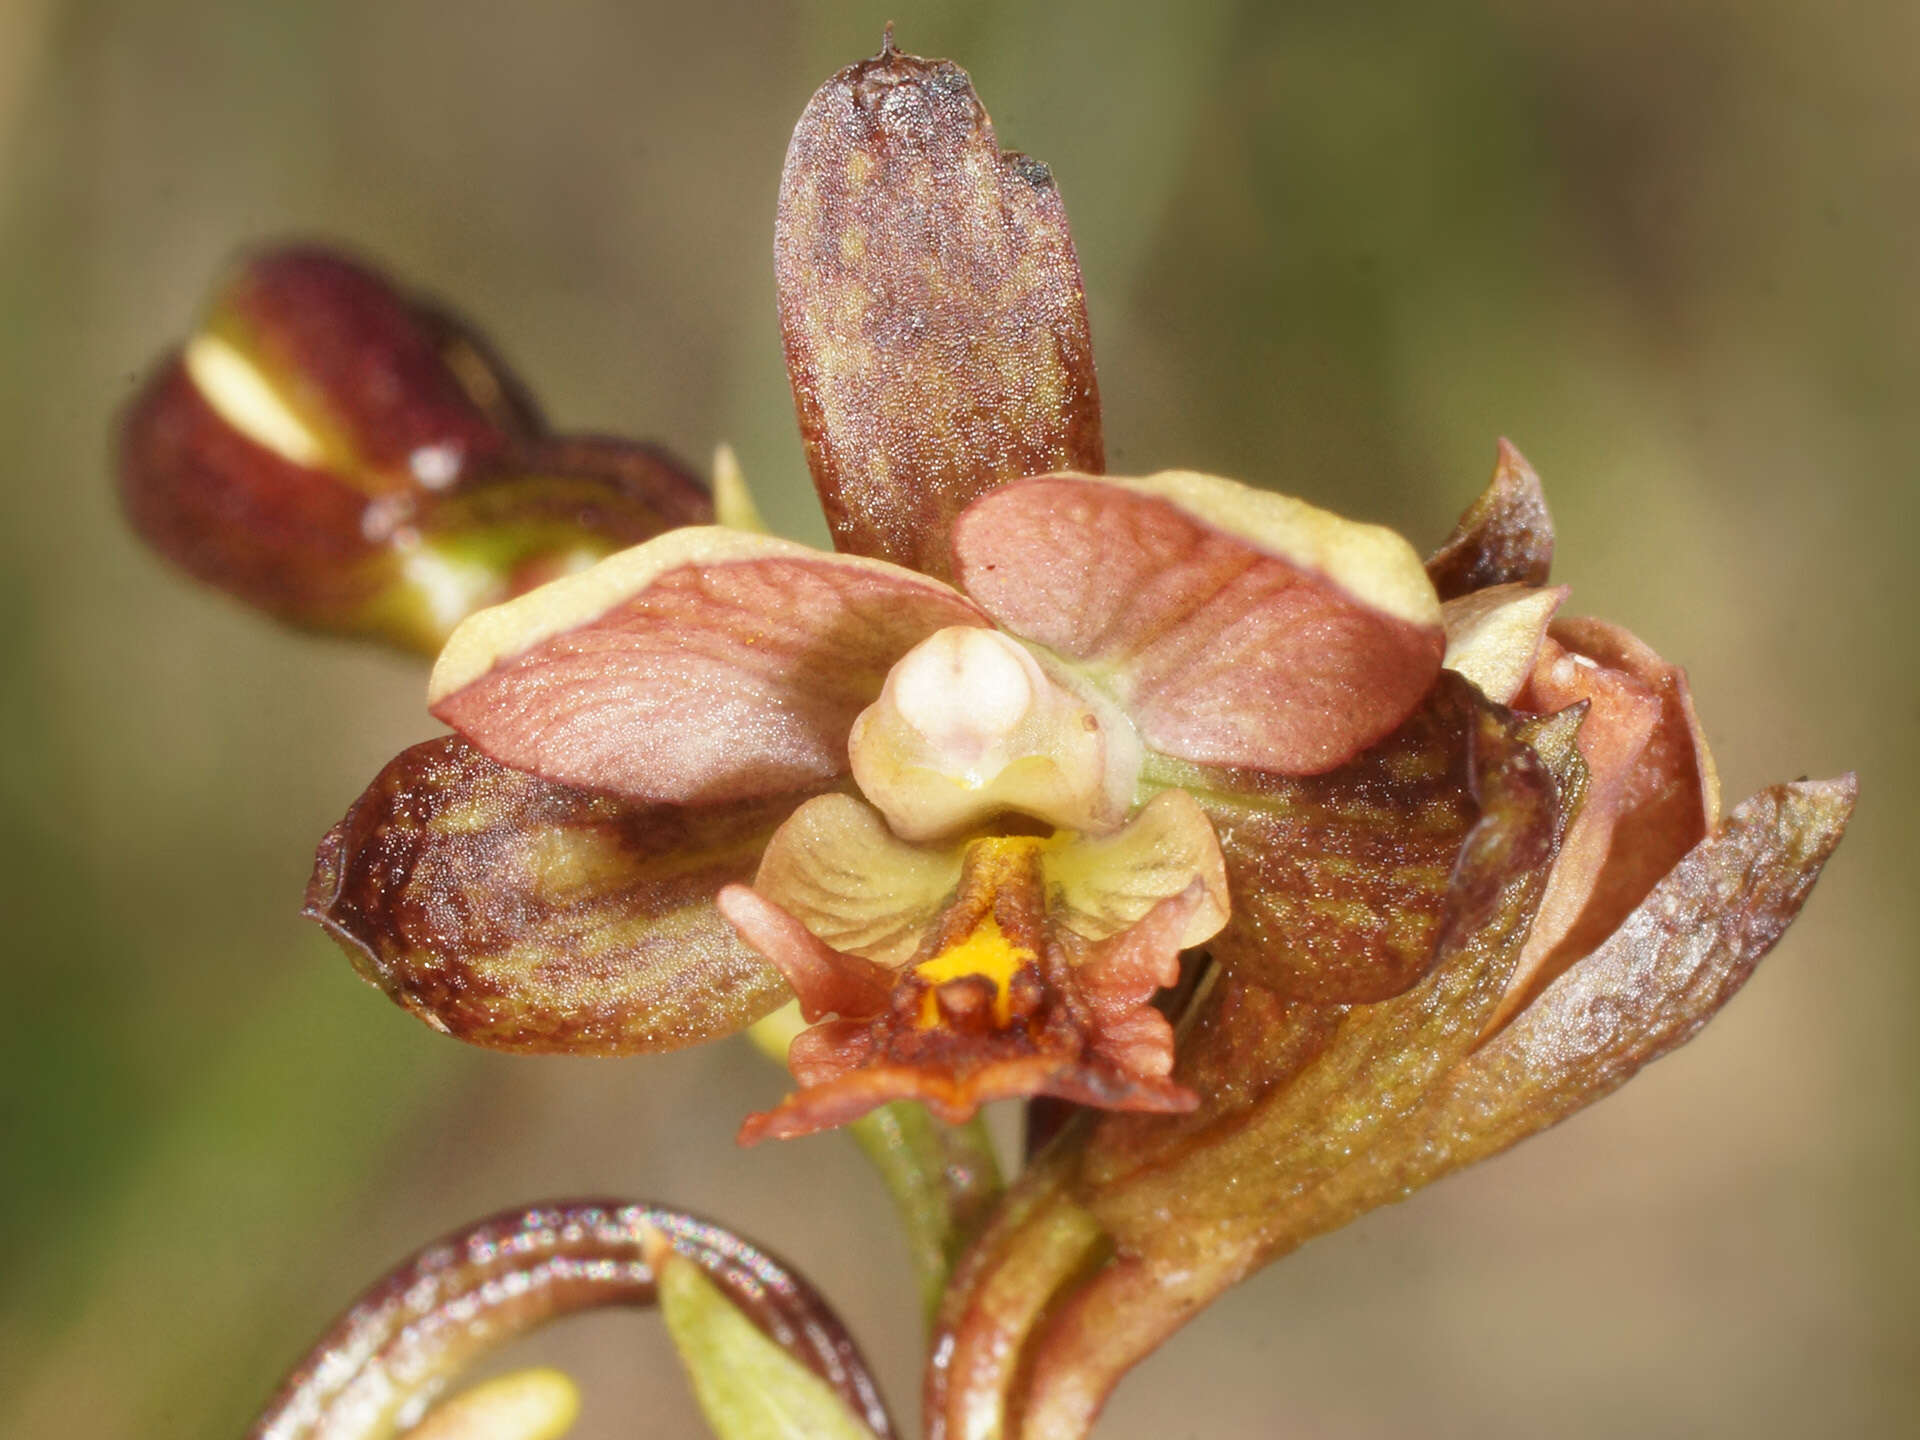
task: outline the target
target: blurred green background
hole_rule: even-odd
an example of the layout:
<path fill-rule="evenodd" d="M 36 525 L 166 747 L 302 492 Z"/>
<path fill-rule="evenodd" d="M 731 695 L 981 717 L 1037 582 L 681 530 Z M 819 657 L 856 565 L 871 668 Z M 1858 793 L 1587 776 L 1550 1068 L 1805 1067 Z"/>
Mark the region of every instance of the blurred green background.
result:
<path fill-rule="evenodd" d="M 465 307 L 534 381 L 560 423 L 654 435 L 698 462 L 730 438 L 777 524 L 818 536 L 777 345 L 769 251 L 774 190 L 789 129 L 813 87 L 897 20 L 902 47 L 968 65 L 1007 145 L 1051 162 L 1076 224 L 1117 471 L 1188 465 L 1277 486 L 1436 542 L 1511 435 L 1546 477 L 1576 610 L 1617 617 L 1689 668 L 1732 798 L 1798 773 L 1864 772 L 1859 821 L 1798 929 L 1709 1033 L 1606 1104 L 1512 1154 L 1315 1245 L 1217 1305 L 1125 1385 L 1103 1436 L 1888 1436 L 1918 1433 L 1914 730 L 1920 707 L 1909 627 L 1920 447 L 1920 11 L 1909 0 L 1146 5 L 394 0 L 0 0 L 0 930 L 7 998 L 0 1024 L 0 1433 L 15 1439 L 237 1435 L 278 1374 L 365 1279 L 456 1221 L 536 1196 L 607 1191 L 664 1198 L 722 1215 L 805 1266 L 843 1306 L 908 1415 L 916 1398 L 916 1306 L 883 1197 L 837 1136 L 737 1153 L 729 1134 L 781 1081 L 736 1045 L 626 1063 L 498 1058 L 437 1038 L 390 1007 L 296 913 L 313 843 L 394 750 L 431 733 L 417 665 L 285 634 L 167 572 L 122 532 L 108 486 L 112 417 L 237 244 L 272 235 L 334 236 Z M 588 1385 L 588 1438 L 701 1433 L 651 1317 L 574 1321 L 521 1353 L 565 1356 Z"/>

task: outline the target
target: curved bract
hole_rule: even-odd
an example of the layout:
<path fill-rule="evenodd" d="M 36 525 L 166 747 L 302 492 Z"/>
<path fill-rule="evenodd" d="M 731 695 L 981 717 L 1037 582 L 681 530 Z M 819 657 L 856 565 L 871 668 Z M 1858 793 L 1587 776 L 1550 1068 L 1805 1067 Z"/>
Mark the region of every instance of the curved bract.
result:
<path fill-rule="evenodd" d="M 528 390 L 475 330 L 448 312 L 406 294 L 378 272 L 334 252 L 296 245 L 247 256 L 217 290 L 196 333 L 160 366 L 122 418 L 119 464 L 121 501 L 133 526 L 150 544 L 198 579 L 302 628 L 373 637 L 431 654 L 466 615 L 624 546 L 713 515 L 706 489 L 680 464 L 655 445 L 551 432 Z"/>
<path fill-rule="evenodd" d="M 516 1337 L 563 1316 L 603 1307 L 653 1307 L 662 1247 L 695 1262 L 753 1325 L 832 1389 L 878 1440 L 895 1435 L 872 1375 L 851 1338 L 816 1291 L 776 1258 L 720 1226 L 684 1212 L 644 1202 L 584 1199 L 502 1213 L 463 1228 L 418 1252 L 368 1289 L 295 1367 L 249 1432 L 249 1440 L 380 1440 L 409 1431 L 462 1369 Z"/>

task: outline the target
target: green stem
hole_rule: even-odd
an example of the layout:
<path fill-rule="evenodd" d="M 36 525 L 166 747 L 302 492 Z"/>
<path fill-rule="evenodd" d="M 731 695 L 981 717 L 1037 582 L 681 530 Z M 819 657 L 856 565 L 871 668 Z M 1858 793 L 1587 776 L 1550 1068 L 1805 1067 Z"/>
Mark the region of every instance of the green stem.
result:
<path fill-rule="evenodd" d="M 953 1263 L 975 1234 L 1001 1192 L 1002 1180 L 986 1127 L 979 1117 L 959 1126 L 943 1125 L 916 1101 L 892 1101 L 850 1124 L 853 1137 L 880 1175 L 894 1201 L 904 1225 L 913 1264 L 929 1320 L 942 1298 Z"/>
<path fill-rule="evenodd" d="M 929 1323 L 942 1298 L 952 1266 L 983 1224 L 1003 1190 L 1002 1177 L 986 1127 L 979 1117 L 959 1126 L 943 1125 L 916 1101 L 892 1101 L 848 1125 L 861 1150 L 880 1175 L 900 1214 Z M 787 1045 L 805 1024 L 792 1004 L 756 1023 L 748 1033 L 763 1054 L 784 1064 Z"/>

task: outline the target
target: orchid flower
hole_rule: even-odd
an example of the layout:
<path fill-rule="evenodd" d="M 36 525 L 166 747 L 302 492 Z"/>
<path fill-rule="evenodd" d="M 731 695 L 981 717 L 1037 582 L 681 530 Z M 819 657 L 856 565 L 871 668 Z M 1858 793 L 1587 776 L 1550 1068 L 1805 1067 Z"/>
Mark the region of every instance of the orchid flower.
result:
<path fill-rule="evenodd" d="M 1206 476 L 1170 475 L 1134 483 L 1064 474 L 1009 482 L 974 501 L 955 518 L 951 567 L 958 589 L 883 560 L 813 553 L 770 537 L 682 529 L 466 622 L 444 650 L 431 686 L 435 713 L 496 763 L 640 806 L 676 805 L 720 822 L 851 776 L 860 796 L 814 794 L 770 836 L 751 889 L 735 882 L 716 895 L 718 912 L 786 977 L 810 1019 L 841 1018 L 804 1036 L 795 1074 L 834 1093 L 790 1108 L 781 1133 L 796 1133 L 906 1095 L 959 1122 L 984 1098 L 1043 1094 L 1117 1108 L 1187 1109 L 1196 1097 L 1163 1084 L 1172 1063 L 1171 1027 L 1146 1002 L 1178 976 L 1178 953 L 1218 933 L 1229 912 L 1226 864 L 1202 805 L 1146 775 L 1162 761 L 1232 763 L 1280 774 L 1319 773 L 1347 761 L 1398 726 L 1434 684 L 1444 644 L 1439 604 L 1412 548 L 1391 534 Z"/>
<path fill-rule="evenodd" d="M 307 903 L 365 976 L 434 1028 L 500 1050 L 610 1056 L 670 1049 L 743 1031 L 793 1000 L 805 1026 L 784 1049 L 797 1091 L 741 1128 L 743 1142 L 800 1135 L 882 1112 L 964 1123 L 990 1099 L 1068 1102 L 1071 1115 L 1005 1196 L 937 1151 L 909 1179 L 955 1199 L 926 1274 L 938 1305 L 924 1407 L 930 1436 L 1083 1437 L 1121 1374 L 1222 1290 L 1312 1237 L 1559 1121 L 1686 1039 L 1736 991 L 1803 903 L 1851 813 L 1854 778 L 1773 786 L 1727 814 L 1683 673 L 1618 626 L 1562 616 L 1542 486 L 1504 440 L 1490 485 L 1426 561 L 1400 536 L 1262 489 L 1187 471 L 1108 477 L 1080 272 L 1051 173 L 1000 146 L 962 70 L 884 50 L 830 79 L 800 117 L 781 182 L 775 251 L 783 339 L 807 459 L 837 547 L 826 553 L 758 532 L 731 465 L 716 466 L 716 505 L 657 451 L 555 439 L 473 333 L 356 269 L 310 255 L 256 262 L 131 414 L 122 483 L 137 524 L 193 571 L 292 621 L 437 643 L 428 707 L 455 732 L 398 755 L 322 842 Z M 392 1399 L 384 1295 L 429 1284 L 423 1258 L 341 1322 L 361 1366 L 298 1371 L 257 1434 L 387 1434 L 339 1419 L 354 1384 Z M 783 1345 L 809 1373 L 764 1372 L 843 1433 L 892 1433 L 857 1364 L 851 1381 L 763 1315 L 729 1342 L 682 1342 L 728 1415 L 727 1345 Z M 565 1426 L 571 1392 L 535 1375 L 437 1412 L 447 1434 L 527 1410 L 522 1437 Z M 645 1296 L 670 1256 L 638 1229 L 605 1239 L 602 1270 Z M 549 1224 L 497 1278 L 527 1287 L 557 1245 Z M 606 1214 L 589 1206 L 565 1235 L 601 1234 Z"/>
<path fill-rule="evenodd" d="M 909 1096 L 957 1123 L 986 1099 L 1038 1095 L 1125 1109 L 1188 1110 L 1198 1097 L 1170 1083 L 1172 1027 L 1149 1002 L 1237 907 L 1258 918 L 1266 888 L 1244 855 L 1229 867 L 1206 806 L 1161 773 L 1180 763 L 1299 778 L 1335 770 L 1396 731 L 1432 693 L 1446 643 L 1439 601 L 1414 549 L 1393 533 L 1215 477 L 1176 472 L 1129 481 L 1047 466 L 1099 464 L 1098 413 L 1077 270 L 1050 177 L 1026 159 L 1001 155 L 959 70 L 886 52 L 823 89 L 799 124 L 783 185 L 777 251 L 788 354 L 815 475 L 842 550 L 832 555 L 727 528 L 682 528 L 468 619 L 448 641 L 430 682 L 430 706 L 470 747 L 405 758 L 324 848 L 310 906 L 397 1000 L 455 1033 L 510 1048 L 624 1052 L 721 1034 L 757 1018 L 790 988 L 813 1021 L 790 1058 L 806 1093 L 742 1135 L 797 1134 Z M 516 795 L 513 819 L 455 802 L 461 830 L 436 844 L 437 796 L 476 787 Z M 1360 994 L 1404 986 L 1426 957 L 1359 955 Z M 620 827 L 611 857 L 579 826 L 550 824 L 554 805 L 576 804 Z M 556 946 L 554 912 L 580 901 L 615 918 Z M 445 924 L 445 901 L 483 891 L 484 926 Z M 450 851 L 470 856 L 483 832 L 488 877 L 439 871 Z"/>

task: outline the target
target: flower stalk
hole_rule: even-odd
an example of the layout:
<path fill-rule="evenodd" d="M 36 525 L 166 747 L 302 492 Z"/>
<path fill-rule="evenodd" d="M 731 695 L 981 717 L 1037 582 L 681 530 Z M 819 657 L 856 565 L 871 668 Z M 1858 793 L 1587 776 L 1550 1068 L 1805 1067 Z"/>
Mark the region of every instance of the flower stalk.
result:
<path fill-rule="evenodd" d="M 892 1101 L 849 1123 L 850 1133 L 887 1188 L 904 1230 L 923 1308 L 930 1322 L 946 1291 L 954 1265 L 995 1208 L 1002 1192 L 1000 1170 L 984 1120 L 978 1116 L 957 1126 L 937 1121 L 924 1106 L 912 1101 Z"/>
<path fill-rule="evenodd" d="M 949 1284 L 953 1266 L 993 1213 L 1004 1190 L 1001 1168 L 983 1117 L 978 1115 L 958 1125 L 943 1124 L 916 1101 L 899 1100 L 883 1104 L 847 1124 L 848 1132 L 884 1184 L 901 1224 L 922 1303 L 930 1324 Z M 806 1028 L 796 1006 L 785 1006 L 749 1029 L 753 1044 L 769 1059 L 784 1067 L 790 1044 Z"/>

